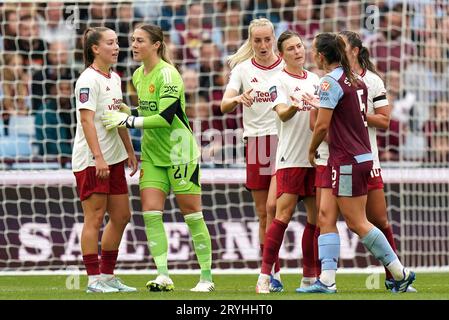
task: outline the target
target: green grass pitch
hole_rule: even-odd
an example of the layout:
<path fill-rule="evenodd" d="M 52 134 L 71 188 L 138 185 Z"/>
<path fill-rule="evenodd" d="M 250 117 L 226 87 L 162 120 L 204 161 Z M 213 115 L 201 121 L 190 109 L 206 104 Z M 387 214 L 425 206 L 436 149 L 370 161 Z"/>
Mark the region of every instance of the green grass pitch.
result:
<path fill-rule="evenodd" d="M 198 275 L 171 275 L 175 285 L 175 292 L 148 292 L 144 285 L 148 280 L 153 279 L 155 275 L 123 275 L 119 277 L 128 285 L 137 287 L 138 291 L 134 293 L 88 294 L 84 292 L 87 281 L 87 276 L 80 276 L 80 289 L 66 289 L 67 276 L 0 276 L 0 300 L 19 300 L 24 299 L 31 300 L 40 299 L 53 300 L 57 299 L 74 300 L 158 300 L 162 299 L 175 300 L 280 300 L 409 300 L 449 300 L 449 273 L 418 273 L 414 286 L 419 293 L 392 294 L 385 289 L 383 284 L 384 278 L 381 274 L 378 289 L 367 289 L 365 284 L 369 274 L 337 274 L 337 281 L 338 293 L 333 295 L 319 294 L 296 294 L 295 289 L 299 283 L 300 276 L 288 274 L 282 277 L 286 292 L 266 295 L 259 295 L 255 293 L 255 286 L 257 279 L 257 274 L 239 275 L 216 275 L 214 279 L 217 291 L 209 293 L 193 293 L 189 291 L 198 281 Z"/>

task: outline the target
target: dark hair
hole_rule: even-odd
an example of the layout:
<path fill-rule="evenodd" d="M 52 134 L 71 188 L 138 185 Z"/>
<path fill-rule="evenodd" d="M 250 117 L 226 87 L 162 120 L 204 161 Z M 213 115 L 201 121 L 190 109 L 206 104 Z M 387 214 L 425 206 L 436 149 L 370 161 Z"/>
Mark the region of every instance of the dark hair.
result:
<path fill-rule="evenodd" d="M 160 58 L 166 62 L 172 65 L 174 65 L 173 64 L 168 55 L 166 44 L 164 41 L 164 35 L 162 29 L 158 26 L 150 24 L 138 24 L 135 29 L 141 29 L 148 33 L 150 40 L 152 43 L 156 43 L 158 40 L 161 44 L 158 49 L 157 53 Z"/>
<path fill-rule="evenodd" d="M 85 30 L 85 31 L 83 35 L 83 55 L 84 63 L 86 68 L 88 67 L 94 62 L 95 56 L 92 50 L 92 46 L 94 45 L 98 45 L 101 38 L 103 32 L 110 30 L 112 31 L 111 29 L 104 27 L 90 27 Z"/>
<path fill-rule="evenodd" d="M 301 41 L 302 44 L 302 40 L 300 36 L 297 32 L 289 30 L 286 30 L 280 35 L 277 41 L 277 47 L 279 52 L 283 52 L 283 50 L 282 46 L 283 42 L 293 37 L 298 37 Z"/>
<path fill-rule="evenodd" d="M 346 30 L 339 33 L 340 35 L 345 36 L 348 42 L 352 48 L 359 48 L 359 53 L 357 57 L 358 61 L 358 62 L 363 69 L 367 69 L 372 72 L 378 75 L 379 75 L 374 64 L 371 62 L 370 57 L 369 50 L 365 47 L 363 46 L 362 41 L 359 35 L 355 32 Z"/>
<path fill-rule="evenodd" d="M 315 45 L 317 52 L 322 54 L 328 64 L 335 63 L 335 62 L 340 63 L 343 68 L 345 74 L 347 78 L 352 85 L 357 86 L 356 78 L 354 74 L 351 70 L 349 61 L 347 58 L 345 50 L 345 43 L 341 36 L 337 34 L 333 33 L 319 33 L 315 38 Z"/>

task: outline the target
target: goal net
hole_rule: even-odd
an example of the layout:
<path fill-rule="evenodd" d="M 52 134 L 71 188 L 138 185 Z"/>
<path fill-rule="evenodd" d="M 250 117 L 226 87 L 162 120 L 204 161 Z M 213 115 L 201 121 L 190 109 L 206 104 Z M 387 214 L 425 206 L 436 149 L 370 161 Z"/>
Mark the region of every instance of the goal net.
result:
<path fill-rule="evenodd" d="M 431 270 L 449 267 L 449 63 L 449 4 L 445 1 L 250 1 L 150 1 L 87 2 L 4 2 L 0 7 L 1 88 L 0 97 L 0 272 L 53 271 L 76 267 L 83 268 L 79 241 L 84 218 L 70 167 L 71 150 L 75 127 L 73 85 L 83 68 L 81 44 L 82 33 L 87 26 L 106 25 L 119 35 L 120 53 L 116 71 L 121 75 L 125 102 L 136 106 L 137 100 L 129 78 L 138 65 L 132 60 L 129 38 L 134 26 L 141 22 L 155 23 L 163 28 L 172 59 L 182 73 L 186 89 L 186 110 L 201 149 L 203 199 L 203 211 L 212 239 L 214 269 L 225 272 L 240 272 L 259 269 L 261 257 L 258 240 L 258 224 L 251 196 L 244 186 L 245 179 L 241 108 L 230 114 L 222 115 L 219 108 L 229 72 L 225 57 L 234 52 L 248 36 L 248 24 L 251 19 L 264 16 L 274 22 L 276 35 L 287 29 L 293 29 L 301 35 L 308 50 L 314 35 L 319 31 L 335 32 L 347 29 L 359 32 L 385 82 L 392 111 L 391 127 L 386 131 L 378 130 L 378 142 L 389 215 L 400 257 L 406 265 Z M 137 178 L 129 178 L 129 191 L 133 214 L 122 241 L 117 267 L 123 271 L 156 270 L 146 244 Z M 169 269 L 180 272 L 198 270 L 187 227 L 171 194 L 167 201 L 163 216 L 169 241 Z M 287 231 L 280 253 L 282 268 L 291 272 L 299 272 L 302 265 L 301 239 L 306 220 L 304 207 L 300 202 Z M 341 241 L 340 267 L 359 270 L 378 265 L 342 220 L 338 224 Z M 140 130 L 131 130 L 137 155 L 140 148 Z M 306 68 L 319 73 L 309 56 Z"/>

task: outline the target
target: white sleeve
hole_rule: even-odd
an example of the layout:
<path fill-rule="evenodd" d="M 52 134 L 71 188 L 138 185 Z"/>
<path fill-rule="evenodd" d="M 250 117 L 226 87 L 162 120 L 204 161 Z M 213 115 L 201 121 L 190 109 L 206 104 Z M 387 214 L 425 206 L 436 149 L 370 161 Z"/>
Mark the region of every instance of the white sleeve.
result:
<path fill-rule="evenodd" d="M 238 91 L 239 93 L 242 87 L 241 71 L 239 65 L 238 65 L 234 67 L 230 74 L 230 78 L 227 86 L 226 89 L 232 89 Z"/>
<path fill-rule="evenodd" d="M 387 99 L 386 90 L 383 82 L 380 78 L 376 77 L 377 81 L 376 80 L 376 84 L 373 89 L 373 103 L 374 109 L 378 108 L 383 107 L 389 104 Z"/>
<path fill-rule="evenodd" d="M 279 81 L 274 81 L 274 85 L 269 89 L 270 93 L 270 95 L 272 98 L 272 109 L 274 110 L 277 105 L 282 104 L 286 104 L 288 107 L 289 103 L 288 93 L 286 90 L 285 86 Z"/>
<path fill-rule="evenodd" d="M 77 82 L 75 90 L 76 102 L 76 110 L 85 109 L 91 110 L 95 112 L 97 108 L 98 86 L 95 80 L 88 77 L 80 77 Z"/>

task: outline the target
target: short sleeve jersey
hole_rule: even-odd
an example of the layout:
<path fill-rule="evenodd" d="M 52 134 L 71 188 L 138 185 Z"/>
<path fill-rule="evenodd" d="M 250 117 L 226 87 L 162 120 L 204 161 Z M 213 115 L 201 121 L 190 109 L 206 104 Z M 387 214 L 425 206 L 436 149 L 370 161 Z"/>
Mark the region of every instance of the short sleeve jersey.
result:
<path fill-rule="evenodd" d="M 387 106 L 388 102 L 386 94 L 386 90 L 384 84 L 382 80 L 379 76 L 372 72 L 368 70 L 364 70 L 361 76 L 366 85 L 368 89 L 368 114 L 374 114 L 376 109 L 382 107 Z M 378 153 L 376 127 L 368 127 L 369 139 L 370 139 L 371 149 L 373 156 L 373 168 L 380 168 L 380 163 Z"/>
<path fill-rule="evenodd" d="M 113 72 L 106 74 L 92 67 L 89 67 L 82 72 L 75 85 L 76 107 L 76 116 L 77 122 L 76 133 L 73 146 L 72 159 L 72 169 L 75 173 L 81 171 L 90 166 L 95 166 L 95 160 L 87 142 L 81 123 L 80 110 L 85 109 L 95 112 L 94 120 L 97 136 L 101 151 L 105 160 L 108 165 L 112 165 L 127 159 L 127 153 L 123 143 L 118 133 L 118 129 L 106 130 L 102 124 L 101 117 L 105 110 L 118 110 L 122 101 L 121 80 L 119 76 Z"/>
<path fill-rule="evenodd" d="M 231 73 L 227 89 L 233 89 L 239 92 L 254 89 L 251 93 L 253 99 L 253 103 L 251 107 L 243 106 L 243 115 L 244 137 L 253 137 L 271 135 L 277 135 L 277 130 L 272 111 L 272 96 L 274 88 L 272 79 L 283 69 L 284 63 L 280 56 L 275 63 L 268 67 L 262 66 L 256 62 L 254 58 L 246 60 L 234 67 Z"/>
<path fill-rule="evenodd" d="M 342 67 L 338 67 L 321 79 L 320 88 L 320 108 L 332 109 L 333 113 L 330 125 L 329 134 L 330 139 L 329 148 L 329 165 L 336 166 L 359 163 L 373 160 L 371 152 L 366 120 L 367 96 L 367 87 L 361 79 L 357 79 L 357 87 L 352 85 L 346 77 L 343 71 Z"/>
<path fill-rule="evenodd" d="M 288 72 L 284 69 L 278 76 L 274 82 L 277 88 L 277 97 L 274 101 L 273 108 L 277 105 L 281 103 L 285 104 L 289 106 L 293 104 L 291 96 L 299 100 L 299 108 L 292 118 L 284 122 L 281 121 L 277 115 L 275 115 L 278 126 L 278 135 L 279 139 L 277 152 L 276 169 L 295 167 L 311 167 L 308 157 L 308 149 L 312 136 L 312 132 L 310 129 L 310 112 L 313 107 L 302 99 L 302 94 L 307 93 L 317 96 L 319 87 L 319 77 L 315 74 L 305 70 L 302 76 L 295 75 Z"/>
<path fill-rule="evenodd" d="M 145 75 L 143 65 L 136 70 L 133 75 L 132 80 L 137 92 L 139 104 L 139 115 L 145 117 L 160 114 L 161 116 L 169 113 L 173 115 L 173 120 L 169 128 L 159 128 L 145 129 L 143 135 L 141 147 L 142 149 L 142 160 L 150 160 L 157 166 L 167 166 L 183 164 L 193 161 L 199 157 L 199 151 L 187 118 L 185 111 L 185 104 L 184 85 L 181 76 L 176 68 L 161 59 L 151 72 Z"/>

